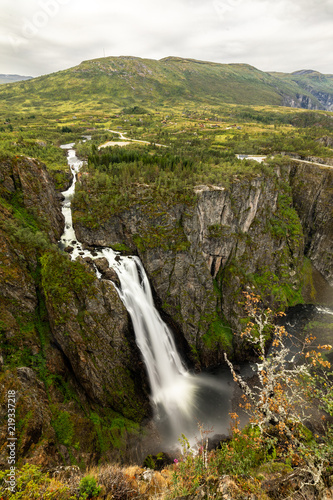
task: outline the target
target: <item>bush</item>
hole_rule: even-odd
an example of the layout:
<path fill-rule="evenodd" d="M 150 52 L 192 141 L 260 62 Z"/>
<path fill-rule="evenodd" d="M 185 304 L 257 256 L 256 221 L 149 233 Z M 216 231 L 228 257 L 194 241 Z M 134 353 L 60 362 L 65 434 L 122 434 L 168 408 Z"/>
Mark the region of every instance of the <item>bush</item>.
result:
<path fill-rule="evenodd" d="M 138 487 L 136 479 L 133 474 L 129 474 L 119 467 L 115 465 L 108 465 L 101 468 L 98 475 L 98 483 L 102 486 L 104 491 L 107 495 L 111 495 L 106 498 L 111 498 L 115 500 L 126 500 L 138 497 Z"/>
<path fill-rule="evenodd" d="M 26 464 L 21 469 L 16 471 L 16 484 L 13 492 L 9 491 L 6 481 L 10 472 L 8 471 L 0 471 L 0 498 L 11 500 L 28 499 L 67 500 L 75 498 L 70 493 L 70 487 L 55 479 L 50 479 L 48 474 L 43 473 L 38 465 Z"/>
<path fill-rule="evenodd" d="M 86 476 L 81 479 L 79 487 L 80 496 L 80 500 L 84 500 L 93 498 L 98 496 L 101 490 L 101 487 L 97 486 L 97 482 L 95 478 L 92 476 Z"/>

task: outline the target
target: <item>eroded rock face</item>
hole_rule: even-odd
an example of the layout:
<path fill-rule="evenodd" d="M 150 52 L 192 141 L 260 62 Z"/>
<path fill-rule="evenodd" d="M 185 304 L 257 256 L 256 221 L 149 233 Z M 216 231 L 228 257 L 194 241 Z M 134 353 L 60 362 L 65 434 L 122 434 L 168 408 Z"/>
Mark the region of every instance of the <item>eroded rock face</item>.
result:
<path fill-rule="evenodd" d="M 311 260 L 316 268 L 333 287 L 333 259 L 332 255 L 333 225 L 332 209 L 333 203 L 333 168 L 318 167 L 305 164 L 303 165 L 298 163 L 293 166 L 291 173 L 291 183 L 293 194 L 294 204 L 301 220 L 305 236 L 305 253 Z"/>
<path fill-rule="evenodd" d="M 157 297 L 157 302 L 183 332 L 191 353 L 192 360 L 202 366 L 207 366 L 221 362 L 223 350 L 231 349 L 232 335 L 223 332 L 223 314 L 229 322 L 229 331 L 239 329 L 242 312 L 238 302 L 245 287 L 263 275 L 266 280 L 264 293 L 268 302 L 274 303 L 275 297 L 269 293 L 273 284 L 270 277 L 274 276 L 275 284 L 283 283 L 297 291 L 300 285 L 304 245 L 301 225 L 291 205 L 291 199 L 287 191 L 289 168 L 276 169 L 272 175 L 253 177 L 246 181 L 235 180 L 229 189 L 213 186 L 199 186 L 195 188 L 197 200 L 194 205 L 177 204 L 141 205 L 133 206 L 113 217 L 97 229 L 88 229 L 77 222 L 76 229 L 79 239 L 90 245 L 110 246 L 124 243 L 140 256 Z M 288 230 L 290 212 L 294 218 L 292 231 Z"/>
<path fill-rule="evenodd" d="M 2 349 L 5 356 L 7 351 L 14 356 L 13 350 L 17 349 L 17 359 L 27 348 L 27 353 L 32 352 L 36 354 L 40 349 L 40 343 L 37 332 L 33 324 L 36 309 L 38 305 L 38 297 L 36 283 L 33 274 L 37 272 L 38 264 L 38 249 L 40 245 L 49 245 L 57 240 L 63 229 L 64 220 L 60 210 L 58 198 L 53 186 L 52 179 L 48 174 L 45 166 L 38 161 L 23 157 L 0 161 L 0 193 L 2 200 L 0 207 L 0 310 L 2 338 Z M 45 231 L 42 242 L 37 241 L 44 230 Z M 29 327 L 24 326 L 29 323 Z"/>
<path fill-rule="evenodd" d="M 81 288 L 76 288 L 70 281 L 64 294 L 65 300 L 61 300 L 52 293 L 52 286 L 58 286 L 59 282 L 56 278 L 50 287 L 47 282 L 49 275 L 44 269 L 51 262 L 47 262 L 42 269 L 44 290 L 46 294 L 46 303 L 52 332 L 57 345 L 70 365 L 77 381 L 83 389 L 87 399 L 103 407 L 110 407 L 114 410 L 136 421 L 140 421 L 149 411 L 148 398 L 144 388 L 145 384 L 145 374 L 142 368 L 141 358 L 132 333 L 127 312 L 120 299 L 112 283 L 106 280 L 99 281 L 94 275 L 87 272 L 82 264 L 80 270 L 81 280 L 88 279 Z M 66 278 L 74 281 L 79 279 L 79 273 Z M 79 269 L 78 262 L 75 267 Z"/>
<path fill-rule="evenodd" d="M 0 172 L 1 192 L 7 199 L 14 195 L 19 198 L 26 210 L 40 220 L 52 241 L 55 242 L 59 239 L 63 231 L 64 220 L 59 203 L 59 196 L 55 191 L 53 182 L 44 164 L 35 159 L 21 156 L 15 159 L 4 161 L 0 163 Z"/>

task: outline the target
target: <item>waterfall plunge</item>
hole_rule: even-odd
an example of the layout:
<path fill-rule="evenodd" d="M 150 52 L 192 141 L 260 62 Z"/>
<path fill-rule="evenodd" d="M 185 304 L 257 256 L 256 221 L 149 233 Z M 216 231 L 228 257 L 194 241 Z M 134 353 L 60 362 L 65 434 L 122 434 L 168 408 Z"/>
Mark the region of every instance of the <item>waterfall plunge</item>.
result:
<path fill-rule="evenodd" d="M 151 389 L 151 399 L 155 412 L 155 420 L 167 446 L 172 447 L 183 432 L 194 445 L 198 422 L 204 423 L 206 428 L 211 427 L 216 432 L 227 432 L 232 388 L 232 378 L 228 369 L 221 370 L 213 376 L 205 375 L 191 375 L 185 367 L 178 353 L 171 333 L 154 306 L 150 285 L 143 266 L 138 257 L 125 257 L 109 248 L 94 249 L 94 254 L 83 248 L 81 243 L 77 241 L 72 222 L 71 199 L 74 193 L 77 175 L 83 163 L 77 158 L 72 143 L 61 147 L 68 150 L 68 163 L 73 174 L 73 181 L 69 189 L 62 193 L 64 197 L 62 210 L 65 220 L 65 229 L 59 243 L 62 248 L 72 246 L 71 259 L 75 260 L 78 256 L 91 258 L 106 257 L 110 266 L 116 270 L 121 286 L 117 291 L 132 319 L 137 344 L 142 354 L 148 375 Z M 96 274 L 100 278 L 100 274 L 96 269 Z"/>
<path fill-rule="evenodd" d="M 64 200 L 62 206 L 62 212 L 65 218 L 65 229 L 60 241 L 61 248 L 71 245 L 74 249 L 71 254 L 72 261 L 79 256 L 92 258 L 105 257 L 108 261 L 110 266 L 116 270 L 121 285 L 118 291 L 119 295 L 130 315 L 132 320 L 136 338 L 136 342 L 142 354 L 148 374 L 151 390 L 151 399 L 155 409 L 157 420 L 161 420 L 171 434 L 175 438 L 188 429 L 193 421 L 193 412 L 196 406 L 196 394 L 199 388 L 198 378 L 188 373 L 177 351 L 171 332 L 160 316 L 154 305 L 151 288 L 143 266 L 138 257 L 122 257 L 110 248 L 96 249 L 93 256 L 89 250 L 83 249 L 81 243 L 77 241 L 72 222 L 71 199 L 74 193 L 77 175 L 83 163 L 77 158 L 71 145 L 64 145 L 63 149 L 68 149 L 68 163 L 73 174 L 73 181 L 69 189 L 63 192 Z"/>

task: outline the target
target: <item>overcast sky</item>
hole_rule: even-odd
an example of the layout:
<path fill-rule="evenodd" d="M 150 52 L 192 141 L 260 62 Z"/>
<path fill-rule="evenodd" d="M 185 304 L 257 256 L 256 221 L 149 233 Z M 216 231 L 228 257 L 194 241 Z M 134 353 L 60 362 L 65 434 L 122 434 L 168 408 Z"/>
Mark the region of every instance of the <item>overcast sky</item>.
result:
<path fill-rule="evenodd" d="M 172 55 L 224 63 L 248 63 L 262 70 L 291 72 L 301 69 L 312 69 L 333 75 L 333 0 L 88 0 L 1 0 L 0 73 L 37 76 L 72 67 L 84 60 L 108 56 L 128 55 L 156 59 Z"/>

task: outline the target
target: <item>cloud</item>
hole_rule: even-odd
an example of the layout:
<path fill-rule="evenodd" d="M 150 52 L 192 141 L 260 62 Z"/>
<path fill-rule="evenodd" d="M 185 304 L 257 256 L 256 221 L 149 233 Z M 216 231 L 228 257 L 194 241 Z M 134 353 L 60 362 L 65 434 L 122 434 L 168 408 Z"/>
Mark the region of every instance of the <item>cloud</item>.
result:
<path fill-rule="evenodd" d="M 170 55 L 175 55 L 219 62 L 245 62 L 263 69 L 293 71 L 301 67 L 317 69 L 327 73 L 333 73 L 333 63 L 331 53 L 331 36 L 333 25 L 333 0 L 207 0 L 161 0 L 157 3 L 150 0 L 124 0 L 116 2 L 105 0 L 27 0 L 3 0 L 2 33 L 0 40 L 1 65 L 0 72 L 7 73 L 43 74 L 76 65 L 83 60 L 110 55 L 131 55 L 158 59 Z"/>

